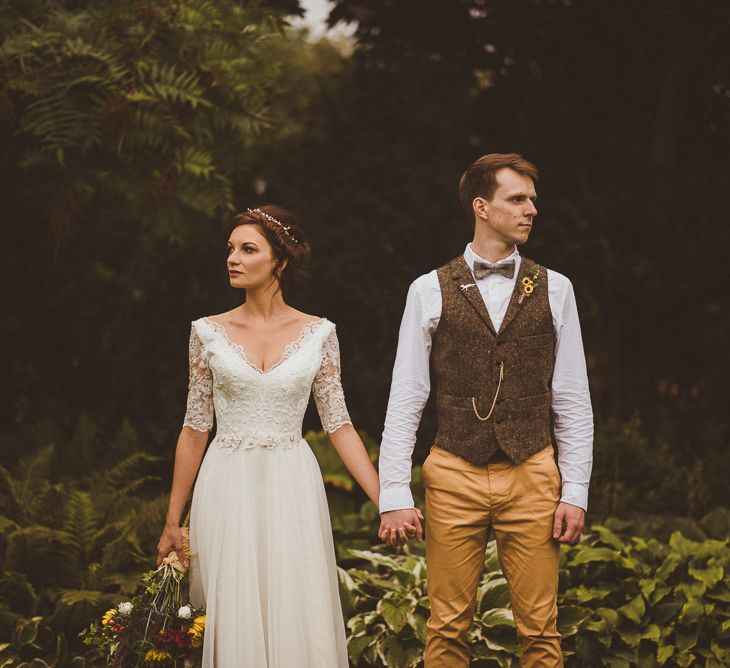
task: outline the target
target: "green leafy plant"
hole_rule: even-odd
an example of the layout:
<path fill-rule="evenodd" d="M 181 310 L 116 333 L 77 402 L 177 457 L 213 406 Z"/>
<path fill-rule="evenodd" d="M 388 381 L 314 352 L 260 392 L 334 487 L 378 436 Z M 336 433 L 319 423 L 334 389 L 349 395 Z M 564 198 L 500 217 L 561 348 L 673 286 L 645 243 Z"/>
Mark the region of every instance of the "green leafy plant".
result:
<path fill-rule="evenodd" d="M 561 557 L 558 629 L 562 636 L 566 665 L 623 668 L 634 666 L 704 666 L 714 668 L 727 665 L 730 655 L 730 551 L 726 542 L 711 540 L 696 543 L 675 532 L 667 543 L 617 534 L 604 527 L 596 525 L 578 546 L 564 548 Z M 426 570 L 424 558 L 406 551 L 402 554 L 385 554 L 382 547 L 369 551 L 349 551 L 353 566 L 339 571 L 348 625 L 348 646 L 354 666 L 421 667 L 429 605 L 426 593 Z M 478 589 L 475 619 L 468 636 L 475 665 L 517 666 L 519 652 L 507 587 L 492 541 L 486 551 L 485 570 Z"/>
<path fill-rule="evenodd" d="M 56 651 L 53 666 L 66 666 L 68 657 L 81 649 L 75 635 L 106 607 L 115 604 L 134 590 L 140 574 L 150 563 L 157 531 L 163 523 L 166 500 L 164 496 L 150 496 L 149 484 L 159 484 L 159 478 L 153 474 L 159 459 L 142 453 L 129 456 L 106 470 L 96 471 L 72 483 L 54 480 L 54 446 L 47 446 L 25 457 L 12 471 L 0 466 L 0 490 L 6 515 L 0 515 L 0 560 L 4 568 L 0 583 L 0 637 L 12 639 L 3 651 L 22 657 L 33 651 L 38 661 Z M 46 628 L 62 638 L 69 651 L 60 653 L 53 649 L 60 641 L 52 640 Z M 31 642 L 23 640 L 30 635 L 36 639 Z"/>

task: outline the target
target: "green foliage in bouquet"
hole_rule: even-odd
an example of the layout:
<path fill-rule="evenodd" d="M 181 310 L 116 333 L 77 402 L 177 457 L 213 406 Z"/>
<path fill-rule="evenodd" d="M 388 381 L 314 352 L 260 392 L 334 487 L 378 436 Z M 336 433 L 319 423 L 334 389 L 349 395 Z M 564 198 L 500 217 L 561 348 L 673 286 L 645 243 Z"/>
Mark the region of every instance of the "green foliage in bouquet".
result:
<path fill-rule="evenodd" d="M 100 623 L 93 623 L 83 632 L 84 642 L 100 649 L 106 658 L 106 664 L 115 668 L 132 668 L 138 666 L 200 666 L 201 651 L 205 626 L 205 614 L 187 603 L 188 577 L 174 551 L 163 562 L 158 569 L 149 571 L 143 575 L 140 590 L 130 601 L 121 603 L 105 613 Z"/>
<path fill-rule="evenodd" d="M 667 543 L 616 534 L 605 527 L 595 526 L 578 546 L 564 547 L 561 557 L 558 628 L 562 636 L 567 666 L 602 666 L 617 668 L 667 666 L 719 668 L 730 663 L 730 549 L 726 541 L 692 542 L 676 531 Z M 349 556 L 358 565 L 339 572 L 348 625 L 348 646 L 353 666 L 421 667 L 429 605 L 426 595 L 425 560 L 404 550 L 404 554 L 388 555 L 374 551 L 352 551 Z M 475 619 L 469 637 L 475 666 L 517 667 L 519 651 L 507 588 L 492 541 L 486 553 L 485 570 L 478 589 Z"/>

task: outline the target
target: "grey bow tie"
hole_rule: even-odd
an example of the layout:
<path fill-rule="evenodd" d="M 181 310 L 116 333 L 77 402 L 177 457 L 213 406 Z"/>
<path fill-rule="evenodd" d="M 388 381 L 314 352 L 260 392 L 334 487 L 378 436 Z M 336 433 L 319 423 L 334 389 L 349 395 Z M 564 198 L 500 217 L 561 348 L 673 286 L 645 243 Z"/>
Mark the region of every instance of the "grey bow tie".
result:
<path fill-rule="evenodd" d="M 485 261 L 474 261 L 474 275 L 476 279 L 480 279 L 488 277 L 491 274 L 500 274 L 508 278 L 513 278 L 515 270 L 515 260 L 511 260 L 507 262 L 496 264 L 498 263 L 493 264 Z"/>

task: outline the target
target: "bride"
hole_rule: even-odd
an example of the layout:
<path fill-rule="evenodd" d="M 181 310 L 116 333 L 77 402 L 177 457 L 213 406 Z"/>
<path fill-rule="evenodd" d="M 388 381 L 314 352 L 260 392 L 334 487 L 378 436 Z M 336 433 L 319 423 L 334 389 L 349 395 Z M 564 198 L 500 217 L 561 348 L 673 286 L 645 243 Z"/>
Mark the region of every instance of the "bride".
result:
<path fill-rule="evenodd" d="M 378 503 L 379 478 L 349 417 L 340 380 L 339 346 L 333 322 L 298 311 L 285 303 L 285 288 L 309 257 L 310 249 L 299 221 L 287 210 L 269 205 L 238 215 L 231 224 L 227 264 L 231 287 L 245 289 L 245 303 L 226 313 L 193 321 L 190 339 L 190 381 L 185 422 L 177 443 L 172 487 L 166 523 L 158 545 L 158 564 L 173 548 L 181 554 L 180 518 L 197 473 L 190 518 L 191 604 L 207 609 L 202 666 L 209 668 L 347 668 L 348 662 L 332 535 L 323 482 L 316 458 L 302 436 L 302 420 L 312 391 L 323 426 L 343 462 L 373 502 Z M 215 418 L 217 432 L 206 453 L 206 443 Z"/>

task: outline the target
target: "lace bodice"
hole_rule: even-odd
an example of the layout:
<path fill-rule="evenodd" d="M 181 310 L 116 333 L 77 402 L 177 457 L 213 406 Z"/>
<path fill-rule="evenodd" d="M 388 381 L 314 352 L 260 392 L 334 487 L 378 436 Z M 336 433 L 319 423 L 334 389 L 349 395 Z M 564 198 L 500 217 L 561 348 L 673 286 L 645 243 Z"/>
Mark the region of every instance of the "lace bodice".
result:
<path fill-rule="evenodd" d="M 184 426 L 200 431 L 211 431 L 215 417 L 217 423 L 216 444 L 229 448 L 266 446 L 273 447 L 293 445 L 301 441 L 302 422 L 312 390 L 324 430 L 331 432 L 350 422 L 340 379 L 339 347 L 334 324 L 325 319 L 307 323 L 296 340 L 286 347 L 281 359 L 266 371 L 262 371 L 250 363 L 243 348 L 230 340 L 224 327 L 205 317 L 192 322 L 189 351 L 190 361 L 189 391 Z"/>

